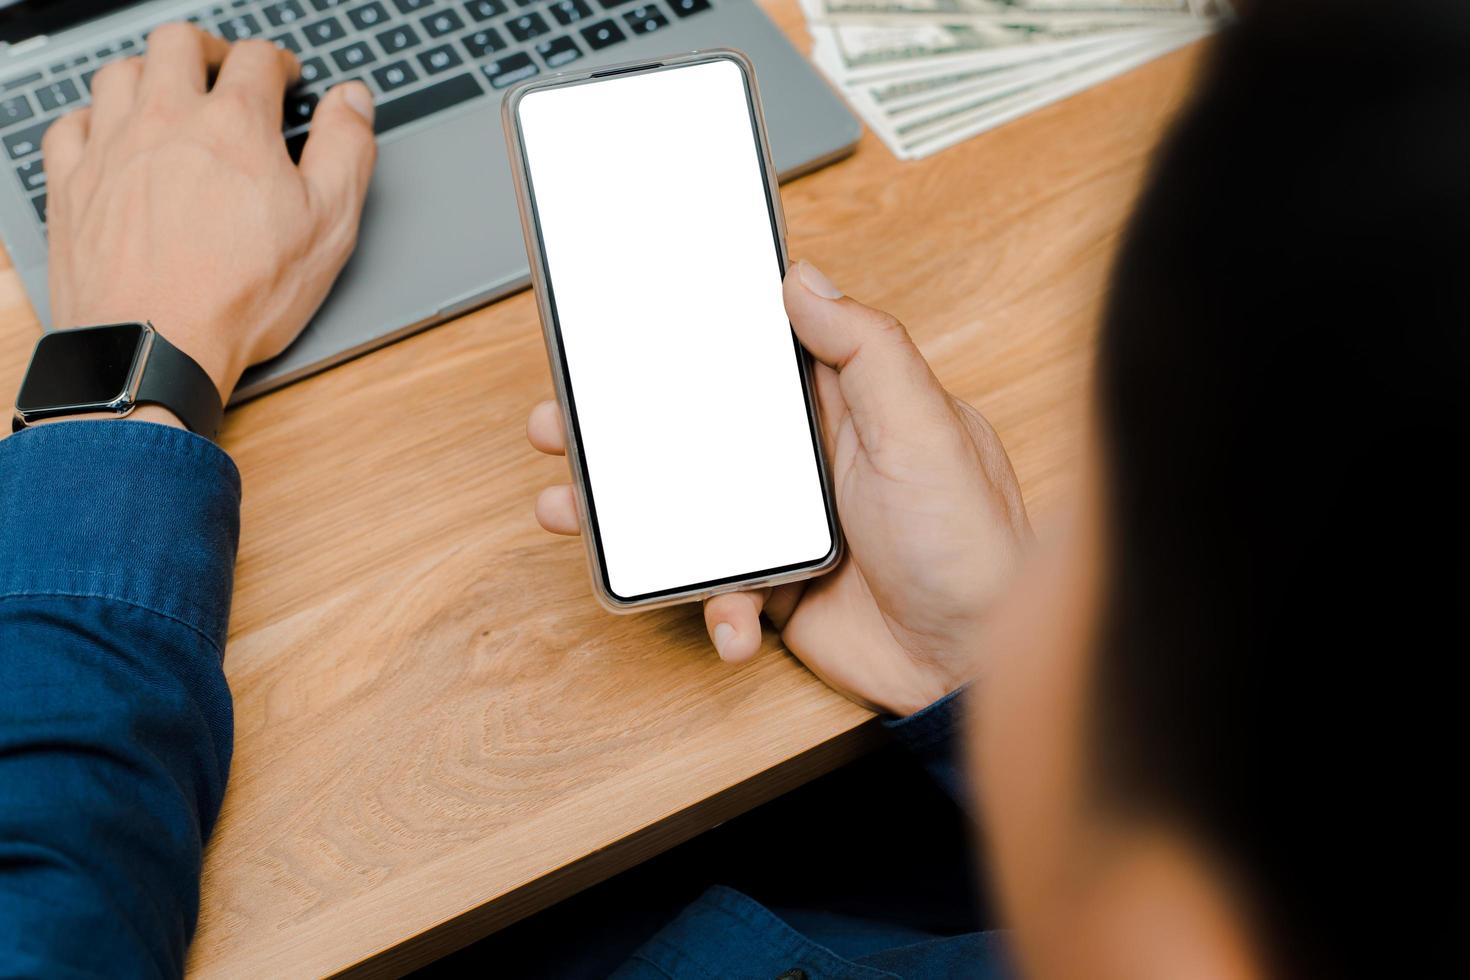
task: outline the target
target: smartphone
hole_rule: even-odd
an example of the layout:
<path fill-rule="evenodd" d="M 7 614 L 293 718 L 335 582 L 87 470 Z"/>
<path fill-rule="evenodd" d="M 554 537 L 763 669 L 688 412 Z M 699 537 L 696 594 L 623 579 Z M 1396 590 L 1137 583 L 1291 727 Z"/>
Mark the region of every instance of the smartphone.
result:
<path fill-rule="evenodd" d="M 533 80 L 509 92 L 502 109 L 526 241 L 596 595 L 604 606 L 619 613 L 799 580 L 831 570 L 840 558 L 841 542 L 821 439 L 809 357 L 797 341 L 784 311 L 781 283 L 786 270 L 783 219 L 751 62 L 737 50 L 708 51 Z"/>

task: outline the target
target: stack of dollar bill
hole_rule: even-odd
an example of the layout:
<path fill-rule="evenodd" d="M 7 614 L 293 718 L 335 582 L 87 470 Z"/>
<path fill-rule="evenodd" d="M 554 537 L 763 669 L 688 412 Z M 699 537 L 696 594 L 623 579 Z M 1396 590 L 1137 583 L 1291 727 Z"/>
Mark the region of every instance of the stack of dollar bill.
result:
<path fill-rule="evenodd" d="M 1206 35 L 1228 12 L 1225 0 L 801 0 L 814 41 L 812 57 L 874 130 L 900 158 L 916 160 L 1121 73 Z"/>

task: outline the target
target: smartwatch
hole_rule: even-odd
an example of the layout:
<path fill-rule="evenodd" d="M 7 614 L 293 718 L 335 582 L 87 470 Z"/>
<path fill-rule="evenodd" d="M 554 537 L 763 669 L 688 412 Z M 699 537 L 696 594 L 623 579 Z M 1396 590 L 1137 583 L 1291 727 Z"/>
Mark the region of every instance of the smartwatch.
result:
<path fill-rule="evenodd" d="M 197 362 L 171 344 L 149 323 L 122 323 L 48 332 L 38 340 L 16 400 L 13 432 L 44 419 L 91 413 L 129 414 L 139 404 L 157 404 L 169 409 L 189 430 L 212 440 L 216 437 L 224 410 L 213 380 Z"/>

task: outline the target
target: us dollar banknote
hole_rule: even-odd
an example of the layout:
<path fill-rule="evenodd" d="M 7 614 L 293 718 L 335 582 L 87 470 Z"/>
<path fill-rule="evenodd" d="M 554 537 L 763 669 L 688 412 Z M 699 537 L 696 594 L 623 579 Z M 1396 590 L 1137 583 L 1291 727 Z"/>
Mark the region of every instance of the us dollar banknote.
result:
<path fill-rule="evenodd" d="M 804 0 L 803 6 L 809 18 L 831 22 L 889 17 L 945 20 L 986 19 L 1017 23 L 1043 23 L 1059 20 L 1085 20 L 1096 22 L 1152 16 L 1214 16 L 1220 12 L 1214 0 Z"/>
<path fill-rule="evenodd" d="M 1210 32 L 1227 12 L 1223 0 L 800 0 L 813 40 L 812 57 L 877 134 L 902 158 L 923 156 L 1144 63 Z"/>
<path fill-rule="evenodd" d="M 818 56 L 830 60 L 834 69 L 840 72 L 854 72 L 881 67 L 902 67 L 908 64 L 1011 48 L 1039 47 L 1058 42 L 1098 39 L 1099 34 L 1138 28 L 1136 24 L 1110 28 L 1105 33 L 1093 28 L 1038 28 L 979 22 L 956 23 L 927 22 L 905 26 L 845 26 L 814 33 L 822 49 Z"/>

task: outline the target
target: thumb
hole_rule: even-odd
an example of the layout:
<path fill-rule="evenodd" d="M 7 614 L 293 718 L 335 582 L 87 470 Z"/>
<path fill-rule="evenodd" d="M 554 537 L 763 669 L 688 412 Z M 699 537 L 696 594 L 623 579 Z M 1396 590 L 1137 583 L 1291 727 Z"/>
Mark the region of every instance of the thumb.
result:
<path fill-rule="evenodd" d="M 313 116 L 310 133 L 302 151 L 299 169 L 311 190 L 313 201 L 331 217 L 350 219 L 349 226 L 355 229 L 376 159 L 377 150 L 373 127 L 374 107 L 370 90 L 361 81 L 353 81 L 331 88 L 322 99 Z"/>
<path fill-rule="evenodd" d="M 880 450 L 885 439 L 896 438 L 912 444 L 940 424 L 947 429 L 952 420 L 952 403 L 902 324 L 891 315 L 866 306 L 843 295 L 818 269 L 802 260 L 789 269 L 783 285 L 786 310 L 798 339 L 816 359 L 837 371 L 840 390 L 860 440 L 869 454 Z"/>

